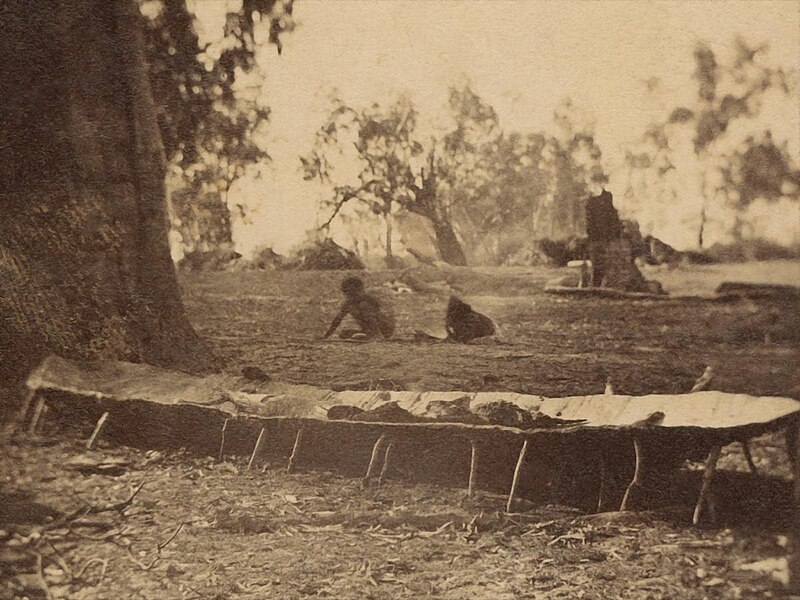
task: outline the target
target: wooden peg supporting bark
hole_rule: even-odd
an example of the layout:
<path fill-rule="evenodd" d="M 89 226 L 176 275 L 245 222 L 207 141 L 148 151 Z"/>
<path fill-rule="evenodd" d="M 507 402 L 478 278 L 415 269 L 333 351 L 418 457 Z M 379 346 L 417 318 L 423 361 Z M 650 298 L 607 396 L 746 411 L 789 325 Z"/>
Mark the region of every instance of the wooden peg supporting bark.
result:
<path fill-rule="evenodd" d="M 693 524 L 698 525 L 701 517 L 703 506 L 707 504 L 711 507 L 710 514 L 712 521 L 715 517 L 713 506 L 713 501 L 709 501 L 709 497 L 711 492 L 711 484 L 721 450 L 721 446 L 715 446 L 710 449 L 705 465 L 700 491 L 693 515 Z"/>
<path fill-rule="evenodd" d="M 798 460 L 800 461 L 800 435 L 798 435 L 800 431 L 800 423 L 793 423 L 786 428 L 785 433 L 785 441 L 787 454 L 792 470 L 795 475 L 800 472 Z"/>
<path fill-rule="evenodd" d="M 95 442 L 96 441 L 105 425 L 110 412 L 104 412 L 101 416 L 97 422 L 93 431 L 90 437 L 86 443 L 86 448 L 91 450 Z"/>
<path fill-rule="evenodd" d="M 467 495 L 470 499 L 474 494 L 477 476 L 478 460 L 478 449 L 475 440 L 471 440 L 471 459 Z"/>
<path fill-rule="evenodd" d="M 792 465 L 794 478 L 793 495 L 794 509 L 789 531 L 789 592 L 793 594 L 800 594 L 800 423 L 795 422 L 787 428 L 786 433 L 787 448 L 792 454 L 790 461 Z"/>
<path fill-rule="evenodd" d="M 256 443 L 250 457 L 247 468 L 248 472 L 250 470 L 253 464 L 256 457 L 259 453 L 261 449 L 263 442 L 265 432 L 265 428 L 261 428 L 260 432 L 257 439 Z"/>
<path fill-rule="evenodd" d="M 30 409 L 31 404 L 36 394 L 36 390 L 32 389 L 26 387 L 23 393 L 23 397 L 20 409 L 16 417 L 10 426 L 10 429 L 14 431 L 23 428 L 25 419 Z"/>
<path fill-rule="evenodd" d="M 607 458 L 602 449 L 599 453 L 600 459 L 600 482 L 596 512 L 601 512 L 602 507 L 605 502 L 606 488 L 607 484 L 608 470 Z"/>
<path fill-rule="evenodd" d="M 378 467 L 378 457 L 387 437 L 385 433 L 379 436 L 374 445 L 366 473 L 363 479 L 363 484 L 368 485 L 370 480 L 375 477 L 375 472 Z"/>
<path fill-rule="evenodd" d="M 624 511 L 628 509 L 628 507 L 632 492 L 640 486 L 641 480 L 642 458 L 641 444 L 638 438 L 634 438 L 635 462 L 635 468 L 633 477 L 624 494 L 620 507 L 620 511 Z"/>
<path fill-rule="evenodd" d="M 526 453 L 527 453 L 528 443 L 527 437 L 524 441 L 519 454 L 512 479 L 512 483 L 506 508 L 506 512 L 510 513 L 517 489 L 519 478 Z"/>
<path fill-rule="evenodd" d="M 742 440 L 741 442 L 743 453 L 750 470 L 753 474 L 757 474 L 758 471 L 753 459 L 750 448 L 748 440 Z"/>
<path fill-rule="evenodd" d="M 383 464 L 379 477 L 377 482 L 379 486 L 382 484 L 387 472 L 390 461 L 390 453 L 393 446 L 394 441 L 393 439 L 389 439 L 384 455 Z"/>
<path fill-rule="evenodd" d="M 707 388 L 714 376 L 714 372 L 713 367 L 709 365 L 705 369 L 703 373 L 696 381 L 693 386 L 690 390 L 690 393 L 701 391 Z"/>
<path fill-rule="evenodd" d="M 218 454 L 218 462 L 222 462 L 223 458 L 225 441 L 226 437 L 226 432 L 229 420 L 229 418 L 225 418 L 222 428 L 221 433 L 220 440 L 220 444 Z"/>
<path fill-rule="evenodd" d="M 41 417 L 39 418 L 35 434 L 41 436 L 43 432 L 45 420 L 49 411 L 50 411 L 49 406 L 45 403 L 42 408 Z"/>
<path fill-rule="evenodd" d="M 295 471 L 296 465 L 300 451 L 300 447 L 304 432 L 304 428 L 300 428 L 297 432 L 291 455 L 287 466 L 287 472 L 291 473 Z"/>
<path fill-rule="evenodd" d="M 45 404 L 44 398 L 37 396 L 32 417 L 29 426 L 28 431 L 28 435 L 33 436 L 35 433 L 44 408 Z"/>

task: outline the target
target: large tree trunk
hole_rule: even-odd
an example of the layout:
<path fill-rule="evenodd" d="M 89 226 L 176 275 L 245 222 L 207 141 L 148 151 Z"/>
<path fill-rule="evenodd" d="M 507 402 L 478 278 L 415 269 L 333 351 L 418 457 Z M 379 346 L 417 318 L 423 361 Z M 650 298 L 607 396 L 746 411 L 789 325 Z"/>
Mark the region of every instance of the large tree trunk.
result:
<path fill-rule="evenodd" d="M 433 220 L 433 226 L 436 237 L 437 246 L 443 261 L 456 266 L 467 266 L 466 258 L 460 243 L 457 238 L 452 226 L 449 220 L 437 220 Z"/>
<path fill-rule="evenodd" d="M 23 372 L 21 348 L 33 361 L 39 353 L 52 351 L 74 357 L 122 358 L 193 371 L 208 369 L 214 361 L 191 327 L 182 306 L 176 274 L 170 258 L 164 182 L 165 160 L 148 79 L 138 10 L 134 0 L 38 0 L 34 2 L 12 0 L 3 4 L 3 35 L 0 41 L 0 230 L 0 324 L 7 330 L 0 340 L 0 378 L 9 375 L 11 367 Z"/>
<path fill-rule="evenodd" d="M 434 229 L 437 247 L 443 261 L 456 266 L 466 266 L 467 262 L 464 252 L 452 226 L 452 222 L 447 210 L 442 205 L 437 194 L 437 179 L 434 164 L 434 155 L 432 151 L 429 155 L 429 163 L 427 176 L 423 168 L 421 175 L 422 186 L 413 186 L 414 200 L 405 206 L 408 210 L 429 220 Z"/>

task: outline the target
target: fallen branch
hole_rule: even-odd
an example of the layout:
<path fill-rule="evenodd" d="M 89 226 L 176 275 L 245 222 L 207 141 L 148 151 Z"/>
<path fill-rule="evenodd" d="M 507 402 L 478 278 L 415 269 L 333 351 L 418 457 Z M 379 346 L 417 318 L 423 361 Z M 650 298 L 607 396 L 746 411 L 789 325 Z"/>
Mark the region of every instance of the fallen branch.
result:
<path fill-rule="evenodd" d="M 90 514 L 98 514 L 104 512 L 116 511 L 120 513 L 124 511 L 131 503 L 144 486 L 147 481 L 142 481 L 131 493 L 128 498 L 123 501 L 102 506 L 95 506 L 87 504 L 67 514 L 62 517 L 40 527 L 37 531 L 40 533 L 58 528 L 73 523 L 80 518 Z"/>

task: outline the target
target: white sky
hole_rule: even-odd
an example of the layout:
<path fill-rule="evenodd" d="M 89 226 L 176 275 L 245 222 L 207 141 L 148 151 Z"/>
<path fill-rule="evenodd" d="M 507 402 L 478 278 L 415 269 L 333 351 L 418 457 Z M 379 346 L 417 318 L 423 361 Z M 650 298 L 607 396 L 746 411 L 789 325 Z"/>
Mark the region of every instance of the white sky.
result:
<path fill-rule="evenodd" d="M 263 91 L 273 112 L 268 150 L 274 159 L 268 179 L 244 183 L 231 192 L 252 209 L 250 225 L 238 224 L 234 235 L 242 251 L 266 244 L 284 251 L 314 223 L 319 190 L 301 180 L 297 156 L 308 151 L 327 111 L 327 90 L 335 86 L 344 100 L 355 105 L 390 99 L 398 90 L 410 95 L 425 118 L 434 124 L 445 121 L 444 105 L 448 86 L 468 78 L 475 90 L 495 107 L 505 130 L 527 131 L 552 128 L 552 113 L 557 103 L 566 96 L 595 121 L 597 137 L 608 169 L 613 170 L 627 148 L 639 139 L 647 125 L 681 103 L 689 103 L 697 89 L 690 78 L 694 67 L 692 51 L 697 40 L 707 41 L 723 63 L 738 33 L 751 43 L 770 43 L 769 62 L 796 68 L 800 54 L 800 3 L 792 1 L 656 2 L 651 1 L 507 0 L 449 2 L 442 0 L 299 0 L 294 4 L 298 29 L 286 37 L 282 56 L 278 57 L 274 47 L 265 48 L 258 58 L 266 78 Z M 219 0 L 196 0 L 199 15 L 209 30 L 220 26 L 226 3 Z M 795 151 L 800 134 L 798 111 L 792 111 L 788 121 L 775 124 L 791 140 Z M 661 79 L 657 94 L 647 94 L 644 82 L 653 76 Z"/>

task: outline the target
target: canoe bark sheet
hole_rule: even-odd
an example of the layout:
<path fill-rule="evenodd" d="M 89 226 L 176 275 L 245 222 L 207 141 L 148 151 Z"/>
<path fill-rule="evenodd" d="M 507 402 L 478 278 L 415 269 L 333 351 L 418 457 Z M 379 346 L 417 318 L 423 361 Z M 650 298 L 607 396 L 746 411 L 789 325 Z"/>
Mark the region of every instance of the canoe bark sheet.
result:
<path fill-rule="evenodd" d="M 90 449 L 98 435 L 125 445 L 155 449 L 185 448 L 223 460 L 229 455 L 249 456 L 248 470 L 259 456 L 288 457 L 289 473 L 301 466 L 336 469 L 346 475 L 362 475 L 364 485 L 383 481 L 390 469 L 401 478 L 438 484 L 467 485 L 471 495 L 478 483 L 483 490 L 508 493 L 507 511 L 512 512 L 517 495 L 543 501 L 569 479 L 569 498 L 590 511 L 619 506 L 622 511 L 639 502 L 642 461 L 648 470 L 670 473 L 685 459 L 707 461 L 692 520 L 699 524 L 705 505 L 714 520 L 710 481 L 722 446 L 782 428 L 795 440 L 800 424 L 800 402 L 789 398 L 752 396 L 709 391 L 677 395 L 624 396 L 611 394 L 554 398 L 503 392 L 334 391 L 312 386 L 260 381 L 224 374 L 199 377 L 145 365 L 120 362 L 81 364 L 50 356 L 29 376 L 30 399 L 36 399 L 30 430 L 34 430 L 43 406 L 48 406 L 48 419 L 92 432 L 86 447 Z M 524 428 L 479 423 L 478 414 L 505 422 L 508 414 L 528 416 Z M 363 420 L 329 420 L 328 411 L 334 406 Z M 495 406 L 504 410 L 494 413 L 485 409 Z M 631 464 L 631 448 L 635 449 L 635 464 Z M 625 489 L 618 484 L 631 480 Z"/>
<path fill-rule="evenodd" d="M 28 387 L 40 395 L 122 402 L 133 401 L 177 407 L 181 406 L 211 409 L 222 418 L 283 419 L 318 421 L 334 425 L 326 417 L 328 408 L 338 405 L 351 405 L 368 411 L 392 402 L 417 417 L 427 417 L 432 404 L 459 404 L 474 409 L 483 404 L 505 401 L 531 413 L 579 423 L 557 429 L 520 429 L 490 425 L 439 422 L 411 423 L 362 423 L 370 428 L 379 425 L 423 428 L 441 426 L 470 430 L 507 430 L 528 436 L 543 434 L 632 430 L 642 434 L 683 430 L 695 434 L 705 433 L 716 440 L 742 440 L 800 420 L 800 401 L 783 397 L 761 397 L 712 391 L 673 395 L 656 394 L 643 396 L 597 395 L 551 398 L 507 392 L 333 391 L 313 386 L 273 382 L 257 382 L 233 375 L 222 374 L 200 377 L 141 364 L 107 361 L 83 365 L 51 355 L 28 377 Z M 657 425 L 642 429 L 642 423 L 658 411 L 664 415 Z M 348 420 L 351 425 L 363 424 Z"/>

